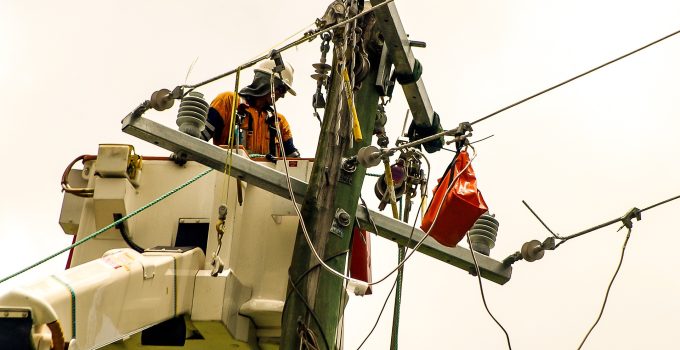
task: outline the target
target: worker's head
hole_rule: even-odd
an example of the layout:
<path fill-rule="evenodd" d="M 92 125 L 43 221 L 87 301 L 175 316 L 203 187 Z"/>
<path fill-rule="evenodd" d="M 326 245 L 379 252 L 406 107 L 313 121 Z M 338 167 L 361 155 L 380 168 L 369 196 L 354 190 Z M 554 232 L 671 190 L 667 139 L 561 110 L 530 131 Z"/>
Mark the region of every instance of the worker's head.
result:
<path fill-rule="evenodd" d="M 239 92 L 240 95 L 253 99 L 258 100 L 267 105 L 272 105 L 270 88 L 272 69 L 276 66 L 273 60 L 265 60 L 258 65 L 254 70 L 254 78 L 252 83 Z M 285 62 L 285 69 L 281 72 L 281 76 L 274 74 L 274 85 L 275 99 L 277 100 L 282 97 L 288 92 L 295 96 L 296 94 L 292 88 L 293 76 L 293 67 L 289 64 Z"/>
<path fill-rule="evenodd" d="M 282 85 L 287 88 L 287 92 L 288 92 L 295 96 L 296 92 L 292 89 L 294 69 L 288 62 L 284 62 L 285 69 L 281 72 L 280 79 L 278 74 L 276 74 L 276 85 L 284 84 Z M 255 73 L 263 73 L 270 77 L 272 72 L 276 65 L 273 60 L 264 60 L 258 64 L 258 65 L 254 70 Z"/>

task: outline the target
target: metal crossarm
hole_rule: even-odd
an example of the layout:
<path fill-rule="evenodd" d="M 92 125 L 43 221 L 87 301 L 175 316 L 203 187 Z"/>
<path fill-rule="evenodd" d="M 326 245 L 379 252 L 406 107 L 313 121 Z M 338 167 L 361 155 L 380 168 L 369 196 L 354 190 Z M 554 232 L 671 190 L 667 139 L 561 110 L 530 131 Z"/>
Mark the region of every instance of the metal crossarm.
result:
<path fill-rule="evenodd" d="M 402 75 L 412 75 L 414 72 L 414 68 L 416 60 L 411 48 L 411 44 L 403 26 L 395 4 L 394 2 L 375 10 L 376 16 L 378 18 L 377 25 L 382 34 L 396 73 Z M 432 122 L 433 110 L 422 78 L 417 81 L 402 85 L 403 91 L 414 119 L 418 125 L 425 125 L 430 126 Z M 376 6 L 386 1 L 384 0 L 371 0 L 371 5 Z"/>
<path fill-rule="evenodd" d="M 228 151 L 219 147 L 177 131 L 145 118 L 128 116 L 122 122 L 122 130 L 126 133 L 176 153 L 184 152 L 193 160 L 219 171 L 224 171 L 227 159 Z M 261 188 L 284 198 L 290 198 L 287 187 L 285 174 L 259 164 L 237 154 L 233 154 L 231 162 L 231 175 L 250 184 Z M 461 247 L 448 248 L 437 243 L 428 237 L 417 251 L 467 271 L 475 268 L 469 250 Z M 377 234 L 384 238 L 406 245 L 411 231 L 411 226 L 385 216 L 377 212 L 371 211 L 370 215 L 378 229 Z M 504 266 L 501 262 L 478 254 L 477 258 L 482 277 L 500 284 L 504 284 L 510 279 L 512 268 Z M 291 177 L 292 188 L 298 204 L 303 201 L 307 188 L 306 182 Z M 371 227 L 364 207 L 359 207 L 356 216 L 365 227 Z M 412 238 L 410 248 L 425 235 L 424 231 L 416 229 Z"/>

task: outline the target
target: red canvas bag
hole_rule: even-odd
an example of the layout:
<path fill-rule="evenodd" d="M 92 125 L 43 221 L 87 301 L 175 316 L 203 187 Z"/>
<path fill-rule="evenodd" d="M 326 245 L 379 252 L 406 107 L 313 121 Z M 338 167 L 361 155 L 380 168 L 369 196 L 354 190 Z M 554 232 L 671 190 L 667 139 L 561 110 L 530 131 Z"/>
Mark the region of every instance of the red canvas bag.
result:
<path fill-rule="evenodd" d="M 361 229 L 357 227 L 354 227 L 349 260 L 349 273 L 350 277 L 359 280 L 370 283 L 372 279 L 371 268 L 370 236 L 365 229 Z M 370 285 L 365 294 L 368 295 L 372 294 Z"/>
<path fill-rule="evenodd" d="M 463 149 L 454 159 L 434 189 L 433 198 L 422 220 L 421 229 L 426 232 L 430 231 L 430 235 L 441 244 L 450 247 L 456 246 L 462 239 L 478 218 L 488 209 L 481 193 L 477 188 L 477 181 L 472 167 L 468 153 Z"/>

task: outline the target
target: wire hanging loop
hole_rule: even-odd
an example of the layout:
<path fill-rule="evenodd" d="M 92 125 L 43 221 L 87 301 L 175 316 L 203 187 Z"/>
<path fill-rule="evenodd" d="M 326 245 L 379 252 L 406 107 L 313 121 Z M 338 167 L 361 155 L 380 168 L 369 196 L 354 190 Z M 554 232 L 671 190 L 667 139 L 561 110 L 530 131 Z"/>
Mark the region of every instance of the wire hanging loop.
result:
<path fill-rule="evenodd" d="M 627 233 L 622 246 L 620 258 L 616 269 L 607 288 L 600 311 L 595 321 L 582 340 L 577 349 L 578 350 L 582 349 L 582 348 L 589 336 L 600 321 L 606 306 L 611 289 L 616 278 L 621 268 L 623 261 L 627 245 L 632 232 L 632 218 L 635 217 L 639 219 L 641 210 L 634 208 L 621 218 L 624 223 L 623 227 L 627 227 Z"/>

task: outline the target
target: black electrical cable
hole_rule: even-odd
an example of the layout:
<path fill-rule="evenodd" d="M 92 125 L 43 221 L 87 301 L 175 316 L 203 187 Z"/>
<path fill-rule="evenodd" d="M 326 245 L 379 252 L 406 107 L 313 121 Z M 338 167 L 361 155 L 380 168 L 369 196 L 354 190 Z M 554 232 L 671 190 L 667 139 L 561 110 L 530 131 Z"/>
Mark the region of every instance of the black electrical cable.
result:
<path fill-rule="evenodd" d="M 473 125 L 514 107 L 555 89 L 584 76 L 600 69 L 647 48 L 680 33 L 680 30 L 679 30 L 654 41 L 605 63 L 564 81 L 530 96 L 509 105 L 470 123 L 463 123 L 460 125 L 467 124 L 468 127 Z M 459 131 L 459 127 L 454 129 L 446 130 L 424 138 L 417 141 L 410 142 L 406 144 L 390 149 L 393 150 L 397 150 L 401 147 L 411 147 L 446 136 L 451 136 L 454 132 Z"/>
<path fill-rule="evenodd" d="M 492 113 L 470 123 L 472 125 L 485 120 L 500 113 L 532 99 L 557 88 L 609 65 L 660 42 L 680 33 L 680 30 L 679 30 L 654 41 L 605 63 L 598 66 L 546 89 L 512 104 L 498 110 Z"/>
<path fill-rule="evenodd" d="M 370 337 L 374 331 L 378 324 L 381 318 L 385 308 L 398 282 L 398 277 L 394 283 L 385 299 L 385 300 L 376 320 L 370 332 L 366 336 L 362 342 L 356 350 L 359 350 Z M 377 235 L 378 231 L 377 226 L 373 220 L 367 205 L 365 201 L 361 195 L 359 197 L 365 210 L 366 210 L 369 221 L 372 225 Z M 416 220 L 414 220 L 414 223 L 405 248 L 411 243 L 416 224 Z M 420 205 L 416 213 L 416 218 L 420 212 L 422 205 Z M 428 171 L 428 179 L 429 177 L 429 169 Z"/>
<path fill-rule="evenodd" d="M 599 314 L 596 320 L 587 333 L 580 344 L 578 348 L 580 350 L 591 333 L 600 320 L 604 311 L 611 288 L 618 273 L 622 265 L 627 244 L 629 240 L 631 233 L 632 229 L 628 226 L 628 231 L 622 247 L 621 256 L 618 265 L 614 274 L 608 286 L 602 306 Z"/>
<path fill-rule="evenodd" d="M 298 277 L 296 281 L 295 280 L 295 285 L 299 285 L 303 278 L 307 276 L 309 273 L 318 268 L 322 266 L 318 263 L 311 267 Z M 332 260 L 343 255 L 348 253 L 349 251 L 350 250 L 346 250 L 338 253 L 324 260 L 327 264 L 328 263 Z M 292 294 L 292 291 L 289 291 L 286 296 L 286 299 L 284 303 L 284 307 L 282 313 L 283 315 L 283 311 L 285 311 L 287 304 L 288 299 L 289 299 Z"/>
<path fill-rule="evenodd" d="M 652 209 L 656 207 L 667 203 L 677 199 L 680 198 L 680 195 L 673 197 L 663 201 L 657 203 L 647 207 L 640 210 L 640 213 Z"/>
<path fill-rule="evenodd" d="M 316 323 L 320 331 L 325 344 L 327 350 L 331 350 L 329 343 L 324 331 L 323 332 L 323 327 L 320 321 L 315 313 L 309 304 L 306 299 L 296 285 L 292 283 L 291 275 L 288 279 L 291 284 L 293 290 L 303 303 L 309 312 Z"/>
<path fill-rule="evenodd" d="M 275 51 L 280 53 L 307 41 L 311 41 L 319 35 L 344 25 L 368 14 L 394 1 L 395 0 L 387 0 L 381 3 L 363 11 L 352 17 L 342 21 L 330 27 L 317 29 L 311 32 L 305 33 L 303 37 L 276 50 Z M 211 83 L 235 73 L 238 71 L 251 67 L 261 61 L 270 58 L 271 53 L 268 53 L 243 64 L 236 68 L 224 73 L 196 84 L 190 85 L 182 85 L 183 88 L 187 88 L 189 89 L 184 95 L 198 87 Z"/>
<path fill-rule="evenodd" d="M 555 249 L 564 243 L 574 238 L 576 238 L 586 234 L 608 226 L 621 221 L 626 218 L 626 216 L 613 219 L 603 223 L 581 231 L 567 236 L 562 236 L 558 235 L 551 230 L 547 225 L 529 205 L 526 201 L 522 201 L 527 208 L 552 235 L 560 241 L 555 247 Z M 659 206 L 670 202 L 679 199 L 680 195 L 678 195 L 659 202 L 639 210 L 635 210 L 634 213 L 640 214 L 645 211 L 650 210 Z M 626 214 L 628 215 L 632 213 Z"/>
<path fill-rule="evenodd" d="M 384 302 L 380 312 L 375 322 L 373 327 L 362 342 L 357 349 L 358 350 L 362 347 L 364 343 L 368 340 L 377 326 L 380 320 L 389 299 L 397 284 L 398 279 L 396 279 L 393 285 Z M 378 233 L 378 229 L 371 215 L 367 205 L 365 201 L 361 195 L 359 197 L 365 210 L 366 210 L 367 216 L 374 229 L 376 234 Z M 404 247 L 407 249 L 412 240 L 417 220 L 414 221 L 407 243 Z M 428 165 L 428 173 L 427 180 L 429 183 L 429 176 L 431 171 L 429 162 L 426 157 L 422 155 Z M 421 204 L 416 212 L 416 219 L 420 212 L 422 205 L 422 199 Z"/>
<path fill-rule="evenodd" d="M 512 350 L 510 339 L 508 332 L 494 316 L 491 312 L 488 306 L 486 301 L 482 283 L 481 276 L 478 263 L 476 259 L 474 249 L 473 251 L 471 241 L 469 235 L 469 231 L 466 235 L 468 244 L 470 247 L 470 253 L 472 257 L 475 266 L 476 276 L 478 280 L 481 295 L 484 306 L 487 312 L 497 325 L 501 328 L 505 335 L 509 350 Z"/>
<path fill-rule="evenodd" d="M 364 339 L 357 349 L 358 350 L 362 349 L 361 348 L 364 344 L 370 337 L 374 331 L 378 324 L 384 311 L 388 301 L 389 301 L 391 295 L 395 288 L 397 283 L 397 279 L 396 278 L 390 291 L 387 296 L 379 314 L 371 330 Z"/>
<path fill-rule="evenodd" d="M 287 292 L 286 298 L 284 302 L 284 307 L 281 314 L 283 314 L 288 304 L 288 300 L 294 291 L 298 291 L 297 286 L 309 273 L 322 266 L 318 263 L 311 267 L 298 277 L 296 281 L 292 281 L 290 274 L 289 275 L 289 281 L 293 289 Z M 331 349 L 328 346 L 328 342 L 327 338 L 324 333 L 320 323 L 318 321 L 318 317 L 310 307 L 306 300 L 303 296 L 298 293 L 295 293 L 300 297 L 310 313 L 317 323 L 321 332 L 322 337 L 327 346 L 327 349 Z M 348 250 L 344 250 L 324 260 L 327 263 L 336 258 L 346 254 L 350 251 Z"/>
<path fill-rule="evenodd" d="M 548 231 L 556 238 L 559 239 L 561 239 L 561 237 L 553 232 L 547 225 L 538 215 L 529 205 L 525 200 L 522 200 L 522 202 L 527 208 L 535 217 L 544 227 Z"/>
<path fill-rule="evenodd" d="M 126 223 L 122 222 L 114 227 L 119 230 L 119 231 L 123 239 L 128 245 L 128 246 L 134 250 L 139 253 L 144 253 L 145 249 L 135 243 L 128 234 L 128 233 L 124 225 Z M 116 213 L 117 214 L 113 214 L 114 222 L 120 220 L 123 216 L 122 214 Z"/>

